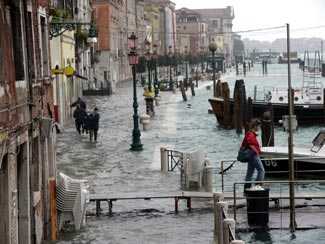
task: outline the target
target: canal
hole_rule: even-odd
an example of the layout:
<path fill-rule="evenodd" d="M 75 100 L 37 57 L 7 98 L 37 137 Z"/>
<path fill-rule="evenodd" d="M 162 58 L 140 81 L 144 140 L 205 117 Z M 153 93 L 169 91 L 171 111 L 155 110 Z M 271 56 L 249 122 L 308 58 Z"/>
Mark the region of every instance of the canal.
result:
<path fill-rule="evenodd" d="M 101 115 L 99 137 L 98 143 L 90 143 L 86 135 L 80 136 L 76 133 L 72 122 L 58 137 L 57 157 L 58 165 L 58 170 L 76 178 L 83 178 L 89 181 L 91 193 L 96 194 L 112 194 L 116 195 L 126 193 L 160 194 L 176 192 L 180 189 L 180 181 L 179 172 L 175 172 L 165 175 L 160 173 L 160 164 L 159 147 L 168 146 L 181 151 L 204 150 L 214 166 L 219 167 L 220 159 L 234 159 L 242 139 L 242 135 L 237 135 L 234 130 L 226 130 L 219 128 L 214 115 L 208 113 L 209 106 L 208 99 L 212 94 L 212 90 L 205 89 L 209 82 L 203 82 L 196 92 L 196 96 L 192 98 L 188 90 L 188 101 L 183 103 L 180 92 L 175 93 L 161 93 L 162 99 L 160 106 L 156 108 L 156 116 L 152 122 L 150 130 L 142 133 L 143 151 L 136 153 L 129 151 L 132 132 L 132 90 L 131 83 L 120 83 L 115 95 L 108 97 L 96 97 L 87 99 L 88 106 L 92 108 L 96 105 L 99 109 Z M 211 210 L 212 202 L 194 201 L 192 212 L 187 212 L 185 202 L 180 207 L 181 211 L 178 215 L 174 215 L 174 203 L 170 200 L 139 201 L 117 202 L 114 206 L 114 216 L 88 217 L 86 226 L 77 233 L 63 233 L 59 243 L 171 243 L 179 244 L 184 243 L 213 243 L 213 215 Z M 321 243 L 325 242 L 325 229 L 299 231 L 293 236 L 286 230 L 277 230 L 266 233 L 240 233 L 239 237 L 249 243 L 307 243 Z M 286 65 L 269 65 L 269 76 L 262 76 L 260 67 L 256 66 L 245 78 L 249 93 L 253 91 L 253 87 L 257 85 L 260 91 L 263 86 L 286 86 Z M 319 126 L 300 128 L 294 136 L 295 145 L 311 145 L 311 141 L 319 130 Z M 238 163 L 226 174 L 226 186 L 230 187 L 234 182 L 243 180 L 246 165 Z M 277 127 L 275 145 L 286 145 L 286 133 L 281 129 Z M 295 65 L 293 71 L 293 85 L 301 86 L 302 74 Z M 215 180 L 215 191 L 220 190 L 221 177 L 216 171 Z M 140 111 L 144 113 L 144 104 L 140 86 L 139 89 Z M 225 78 L 232 86 L 236 78 L 230 72 Z M 316 189 L 323 191 L 325 187 L 317 185 Z M 89 212 L 94 212 L 94 206 L 89 206 Z"/>

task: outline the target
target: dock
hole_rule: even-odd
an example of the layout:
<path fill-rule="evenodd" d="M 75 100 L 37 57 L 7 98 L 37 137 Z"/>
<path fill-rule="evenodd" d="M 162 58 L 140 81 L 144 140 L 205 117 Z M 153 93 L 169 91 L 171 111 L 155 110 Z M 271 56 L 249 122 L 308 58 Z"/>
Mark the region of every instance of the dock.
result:
<path fill-rule="evenodd" d="M 108 203 L 108 214 L 111 215 L 113 214 L 113 203 L 118 201 L 143 200 L 147 201 L 152 200 L 170 199 L 174 199 L 174 210 L 176 214 L 179 212 L 179 200 L 186 200 L 187 211 L 192 211 L 192 199 L 196 199 L 213 200 L 213 193 L 209 192 L 179 191 L 181 192 L 174 192 L 166 195 L 142 194 L 144 195 L 127 193 L 118 195 L 114 195 L 108 196 L 97 194 L 90 195 L 90 202 L 94 202 L 96 205 L 96 216 L 100 216 L 101 211 L 101 203 L 104 202 Z M 242 192 L 238 193 L 235 198 L 233 192 L 224 192 L 223 197 L 225 201 L 229 202 L 229 206 L 232 206 L 233 210 L 237 208 L 238 201 L 241 201 L 246 199 Z M 319 193 L 301 192 L 297 192 L 294 199 L 300 200 L 304 200 L 325 199 L 325 194 L 320 192 Z M 269 200 L 275 204 L 275 207 L 279 207 L 279 200 L 290 200 L 289 192 L 284 192 L 282 193 L 270 193 Z"/>

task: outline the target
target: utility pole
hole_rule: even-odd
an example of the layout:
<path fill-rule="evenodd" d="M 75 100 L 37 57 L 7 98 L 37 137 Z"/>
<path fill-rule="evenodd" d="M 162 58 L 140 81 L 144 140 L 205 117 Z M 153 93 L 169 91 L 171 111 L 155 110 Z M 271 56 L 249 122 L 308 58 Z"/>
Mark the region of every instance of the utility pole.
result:
<path fill-rule="evenodd" d="M 323 64 L 323 40 L 321 40 L 321 64 Z"/>
<path fill-rule="evenodd" d="M 289 185 L 290 207 L 290 230 L 292 233 L 295 232 L 296 227 L 295 216 L 295 195 L 294 182 L 295 178 L 294 169 L 293 148 L 293 141 L 292 120 L 294 111 L 293 110 L 293 92 L 291 84 L 291 67 L 290 46 L 290 25 L 286 23 L 287 35 L 287 45 L 288 67 L 288 95 L 289 111 L 288 130 L 289 128 L 288 141 L 288 145 L 289 179 Z"/>

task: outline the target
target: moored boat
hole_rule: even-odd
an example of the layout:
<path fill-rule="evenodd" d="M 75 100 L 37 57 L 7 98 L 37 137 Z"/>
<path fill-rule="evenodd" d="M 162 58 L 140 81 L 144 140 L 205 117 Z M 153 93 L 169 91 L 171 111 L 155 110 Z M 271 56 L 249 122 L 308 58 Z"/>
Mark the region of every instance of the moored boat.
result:
<path fill-rule="evenodd" d="M 289 110 L 288 101 L 288 88 L 265 88 L 264 90 L 263 99 L 246 99 L 246 95 L 245 86 L 243 80 L 238 80 L 235 84 L 234 95 L 231 99 L 229 96 L 229 86 L 222 84 L 217 85 L 217 97 L 209 99 L 210 104 L 219 124 L 225 127 L 232 127 L 224 121 L 235 121 L 239 115 L 239 112 L 244 114 L 240 119 L 244 120 L 244 124 L 249 117 L 261 118 L 266 111 L 272 111 L 273 119 L 276 124 L 283 119 L 283 116 L 287 115 Z M 294 115 L 295 113 L 299 125 L 312 124 L 325 124 L 325 109 L 324 90 L 322 82 L 320 82 L 321 74 L 321 68 L 319 54 L 314 54 L 316 55 L 312 66 L 310 61 L 305 60 L 302 87 L 293 89 L 295 94 L 292 94 L 294 102 Z M 224 90 L 228 90 L 226 95 Z M 309 57 L 309 55 L 304 56 Z"/>
<path fill-rule="evenodd" d="M 325 149 L 323 146 L 325 142 L 325 131 L 321 130 L 317 135 L 312 142 L 311 148 L 305 147 L 293 147 L 293 155 L 295 163 L 295 171 L 299 173 L 322 174 L 324 175 L 325 171 Z M 271 147 L 261 147 L 261 155 L 262 161 L 266 171 L 266 173 L 271 174 L 280 173 L 284 173 L 288 172 L 288 147 L 282 147 L 275 146 Z"/>

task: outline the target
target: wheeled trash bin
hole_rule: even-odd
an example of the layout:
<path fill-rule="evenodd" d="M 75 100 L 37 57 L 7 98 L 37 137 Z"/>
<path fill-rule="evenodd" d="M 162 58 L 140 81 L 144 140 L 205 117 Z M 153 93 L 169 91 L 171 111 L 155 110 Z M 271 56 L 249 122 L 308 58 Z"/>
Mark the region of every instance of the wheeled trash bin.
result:
<path fill-rule="evenodd" d="M 269 189 L 262 189 L 264 188 L 257 189 L 251 188 L 245 190 L 246 199 L 247 203 L 247 214 L 248 224 L 251 226 L 265 227 L 268 225 L 269 219 Z"/>

